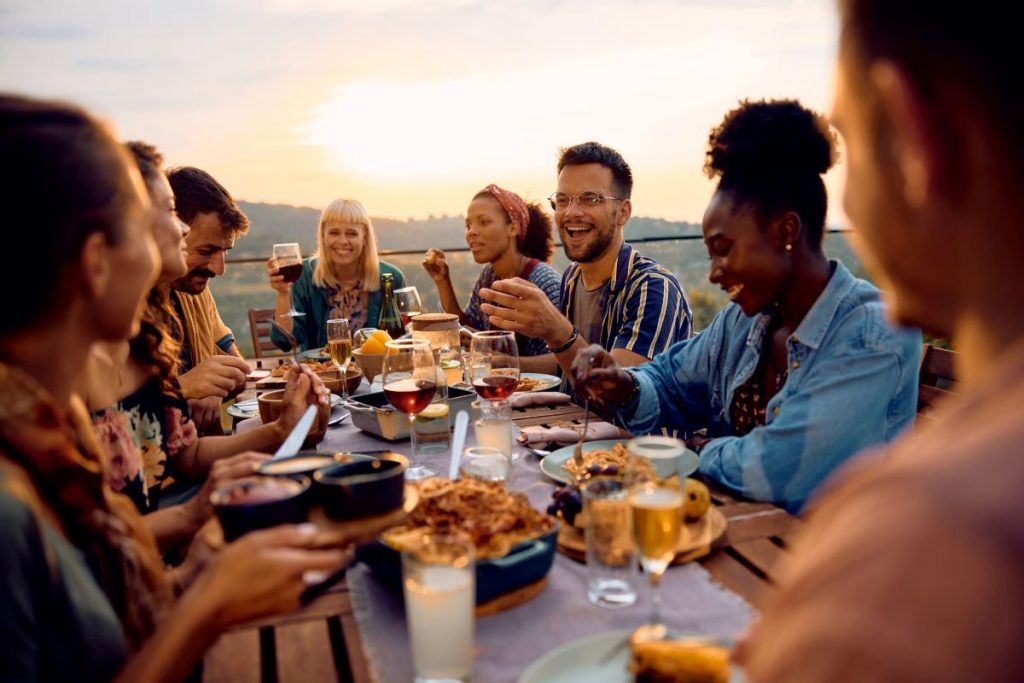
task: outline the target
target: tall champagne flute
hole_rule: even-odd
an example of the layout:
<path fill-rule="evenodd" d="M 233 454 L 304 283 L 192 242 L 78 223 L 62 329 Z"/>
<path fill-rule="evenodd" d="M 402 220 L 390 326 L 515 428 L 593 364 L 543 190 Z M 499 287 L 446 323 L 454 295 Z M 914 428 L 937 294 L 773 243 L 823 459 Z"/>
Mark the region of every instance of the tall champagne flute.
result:
<path fill-rule="evenodd" d="M 629 499 L 632 515 L 634 540 L 640 556 L 641 565 L 649 577 L 652 588 L 652 598 L 650 624 L 658 628 L 662 627 L 661 610 L 660 580 L 673 559 L 682 529 L 682 521 L 684 498 L 679 490 L 659 487 L 654 482 L 637 485 L 632 491 Z"/>
<path fill-rule="evenodd" d="M 337 368 L 341 378 L 342 395 L 343 403 L 347 403 L 349 397 L 346 378 L 348 367 L 352 357 L 353 343 L 350 331 L 349 321 L 345 319 L 331 319 L 326 322 L 326 332 L 331 359 Z"/>
<path fill-rule="evenodd" d="M 416 286 L 410 286 L 394 290 L 394 292 L 399 310 L 402 319 L 403 325 L 408 326 L 412 318 L 422 313 L 422 304 Z"/>
<path fill-rule="evenodd" d="M 281 243 L 273 245 L 273 259 L 278 272 L 288 284 L 292 284 L 300 277 L 303 269 L 300 245 L 296 243 Z M 295 309 L 293 299 L 289 310 L 285 315 L 292 318 L 306 315 Z"/>
<path fill-rule="evenodd" d="M 406 472 L 406 479 L 415 480 L 427 478 L 439 473 L 435 468 L 417 462 L 418 447 L 414 422 L 416 415 L 425 409 L 432 401 L 437 386 L 438 372 L 434 354 L 428 341 L 423 339 L 401 339 L 389 341 L 385 344 L 382 375 L 383 390 L 390 403 L 409 417 L 411 446 L 411 465 Z"/>
<path fill-rule="evenodd" d="M 507 400 L 515 390 L 519 377 L 519 359 L 514 333 L 506 331 L 483 331 L 473 333 L 470 346 L 469 363 L 469 377 L 479 397 L 493 401 Z"/>

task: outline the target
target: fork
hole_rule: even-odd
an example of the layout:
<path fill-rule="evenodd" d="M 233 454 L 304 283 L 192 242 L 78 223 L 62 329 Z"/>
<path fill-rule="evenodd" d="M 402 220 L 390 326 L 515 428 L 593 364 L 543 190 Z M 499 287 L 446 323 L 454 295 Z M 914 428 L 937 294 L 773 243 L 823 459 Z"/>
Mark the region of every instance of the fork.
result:
<path fill-rule="evenodd" d="M 297 351 L 297 341 L 293 334 L 286 329 L 275 320 L 271 319 L 270 321 L 272 326 L 278 330 L 286 339 L 290 346 L 290 350 L 292 354 L 295 365 L 300 363 Z"/>
<path fill-rule="evenodd" d="M 575 448 L 573 458 L 577 467 L 581 468 L 583 464 L 582 449 L 583 443 L 586 436 L 589 424 L 590 411 L 589 410 L 589 390 L 583 403 L 585 412 L 583 431 L 581 431 L 579 440 Z M 593 356 L 588 360 L 588 373 L 593 363 Z"/>

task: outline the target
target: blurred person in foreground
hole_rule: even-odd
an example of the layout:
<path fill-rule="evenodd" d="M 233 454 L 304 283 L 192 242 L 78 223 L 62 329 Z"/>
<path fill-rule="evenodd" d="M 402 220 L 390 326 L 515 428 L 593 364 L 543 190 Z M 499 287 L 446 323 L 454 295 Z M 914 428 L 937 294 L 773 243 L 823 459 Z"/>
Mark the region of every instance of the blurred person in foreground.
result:
<path fill-rule="evenodd" d="M 726 291 L 731 301 L 699 336 L 679 343 L 643 366 L 626 370 L 596 344 L 578 354 L 572 378 L 594 398 L 617 410 L 628 430 L 639 435 L 666 428 L 689 434 L 706 426 L 706 435 L 689 437 L 689 445 L 700 454 L 700 471 L 724 488 L 749 498 L 771 502 L 796 513 L 833 470 L 863 448 L 892 440 L 913 421 L 916 411 L 921 334 L 895 330 L 887 324 L 878 288 L 853 276 L 842 263 L 826 258 L 823 250 L 827 197 L 822 177 L 835 161 L 834 136 L 825 119 L 792 100 L 741 102 L 710 135 L 705 171 L 719 182 L 703 217 L 703 234 L 710 261 L 709 281 Z"/>
<path fill-rule="evenodd" d="M 560 276 L 550 265 L 554 246 L 550 219 L 538 203 L 527 204 L 518 194 L 491 184 L 476 194 L 467 209 L 465 238 L 475 262 L 485 264 L 477 280 L 464 311 L 452 286 L 447 260 L 443 251 L 436 248 L 429 249 L 422 264 L 437 287 L 443 308 L 447 313 L 459 315 L 462 324 L 477 330 L 490 330 L 492 326 L 480 308 L 480 290 L 491 287 L 495 281 L 515 277 L 531 283 L 541 289 L 550 302 L 557 308 L 560 302 Z M 557 365 L 542 339 L 526 337 L 515 333 L 522 371 L 551 373 Z"/>
<path fill-rule="evenodd" d="M 675 275 L 625 242 L 624 229 L 632 213 L 631 195 L 633 183 L 632 169 L 617 151 L 593 141 L 562 149 L 557 165 L 558 177 L 557 190 L 549 197 L 566 256 L 574 261 L 562 275 L 559 309 L 539 287 L 518 277 L 500 280 L 478 292 L 485 301 L 480 308 L 492 326 L 543 340 L 564 373 L 568 371 L 577 353 L 593 342 L 608 350 L 620 365 L 633 366 L 643 364 L 678 340 L 690 337 L 692 319 L 684 293 Z"/>
<path fill-rule="evenodd" d="M 3 237 L 12 254 L 31 254 L 31 272 L 39 281 L 24 288 L 25 272 L 19 265 L 0 271 L 0 287 L 20 294 L 9 300 L 0 323 L 0 577 L 0 643 L 0 681 L 182 681 L 209 646 L 231 625 L 297 608 L 307 571 L 334 571 L 345 561 L 341 551 L 312 549 L 316 530 L 304 524 L 254 532 L 220 550 L 174 601 L 152 535 L 127 497 L 113 493 L 103 480 L 106 457 L 96 442 L 86 410 L 71 388 L 94 342 L 124 340 L 137 333 L 146 297 L 161 267 L 151 228 L 155 215 L 139 173 L 124 147 L 102 125 L 77 107 L 0 94 L 0 195 L 10 227 Z M 39 249 L 40 234 L 48 241 Z"/>
<path fill-rule="evenodd" d="M 379 319 L 382 301 L 381 274 L 392 274 L 394 290 L 405 287 L 405 280 L 401 271 L 393 264 L 379 260 L 377 243 L 371 219 L 361 203 L 351 199 L 335 199 L 321 212 L 317 232 L 317 251 L 314 256 L 304 259 L 302 273 L 292 285 L 286 282 L 271 258 L 266 264 L 270 285 L 276 291 L 275 320 L 294 336 L 300 350 L 320 349 L 327 345 L 326 320 L 342 318 L 347 319 L 352 332 L 364 327 L 375 327 Z M 288 340 L 278 330 L 271 328 L 271 339 L 280 349 L 289 350 Z M 291 305 L 306 315 L 295 318 L 285 315 Z"/>
<path fill-rule="evenodd" d="M 181 166 L 168 169 L 167 176 L 173 192 L 177 215 L 191 228 L 185 238 L 187 273 L 172 283 L 170 300 L 181 322 L 179 382 L 201 433 L 220 434 L 220 403 L 243 390 L 250 368 L 242 359 L 232 331 L 222 320 L 208 283 L 210 279 L 224 274 L 226 253 L 234 247 L 234 242 L 250 228 L 248 219 L 225 188 L 207 172 L 194 167 Z"/>
<path fill-rule="evenodd" d="M 935 409 L 934 416 L 875 457 L 859 458 L 819 502 L 796 545 L 779 591 L 741 654 L 752 682 L 1015 683 L 1024 680 L 1024 519 L 1021 508 L 1024 383 L 1024 229 L 1020 226 L 1024 210 L 1024 102 L 1019 93 L 1019 30 L 1001 4 L 878 0 L 843 0 L 834 122 L 845 139 L 848 161 L 845 207 L 871 263 L 884 275 L 892 318 L 954 341 L 959 395 Z"/>

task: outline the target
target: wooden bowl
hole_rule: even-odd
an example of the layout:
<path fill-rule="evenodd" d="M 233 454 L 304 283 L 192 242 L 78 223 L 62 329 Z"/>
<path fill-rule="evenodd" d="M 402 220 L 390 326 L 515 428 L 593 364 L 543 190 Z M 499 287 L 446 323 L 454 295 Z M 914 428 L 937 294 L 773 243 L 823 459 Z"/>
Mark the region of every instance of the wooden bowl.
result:
<path fill-rule="evenodd" d="M 316 373 L 324 383 L 328 390 L 337 395 L 342 395 L 342 383 L 339 370 L 335 369 Z M 347 368 L 345 383 L 349 395 L 353 394 L 362 381 L 363 373 L 359 367 L 351 366 Z"/>
<path fill-rule="evenodd" d="M 368 382 L 372 384 L 375 377 L 382 373 L 384 354 L 367 354 L 355 349 L 352 355 L 358 367 L 366 377 Z"/>
<path fill-rule="evenodd" d="M 280 415 L 283 409 L 283 398 L 285 391 L 284 389 L 265 392 L 259 395 L 257 400 L 260 418 L 265 425 L 276 420 Z"/>

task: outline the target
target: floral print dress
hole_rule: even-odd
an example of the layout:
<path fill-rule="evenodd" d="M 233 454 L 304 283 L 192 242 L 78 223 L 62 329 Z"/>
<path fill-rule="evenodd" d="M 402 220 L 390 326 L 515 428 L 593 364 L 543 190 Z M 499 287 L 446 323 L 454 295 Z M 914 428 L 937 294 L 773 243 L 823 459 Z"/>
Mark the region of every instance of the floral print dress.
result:
<path fill-rule="evenodd" d="M 93 421 L 99 437 L 109 457 L 106 476 L 112 489 L 130 497 L 142 514 L 157 510 L 161 490 L 171 482 L 174 458 L 198 438 L 196 428 L 188 413 L 187 403 L 170 397 L 162 392 L 159 378 L 154 377 L 137 390 L 111 407 L 93 413 Z"/>

